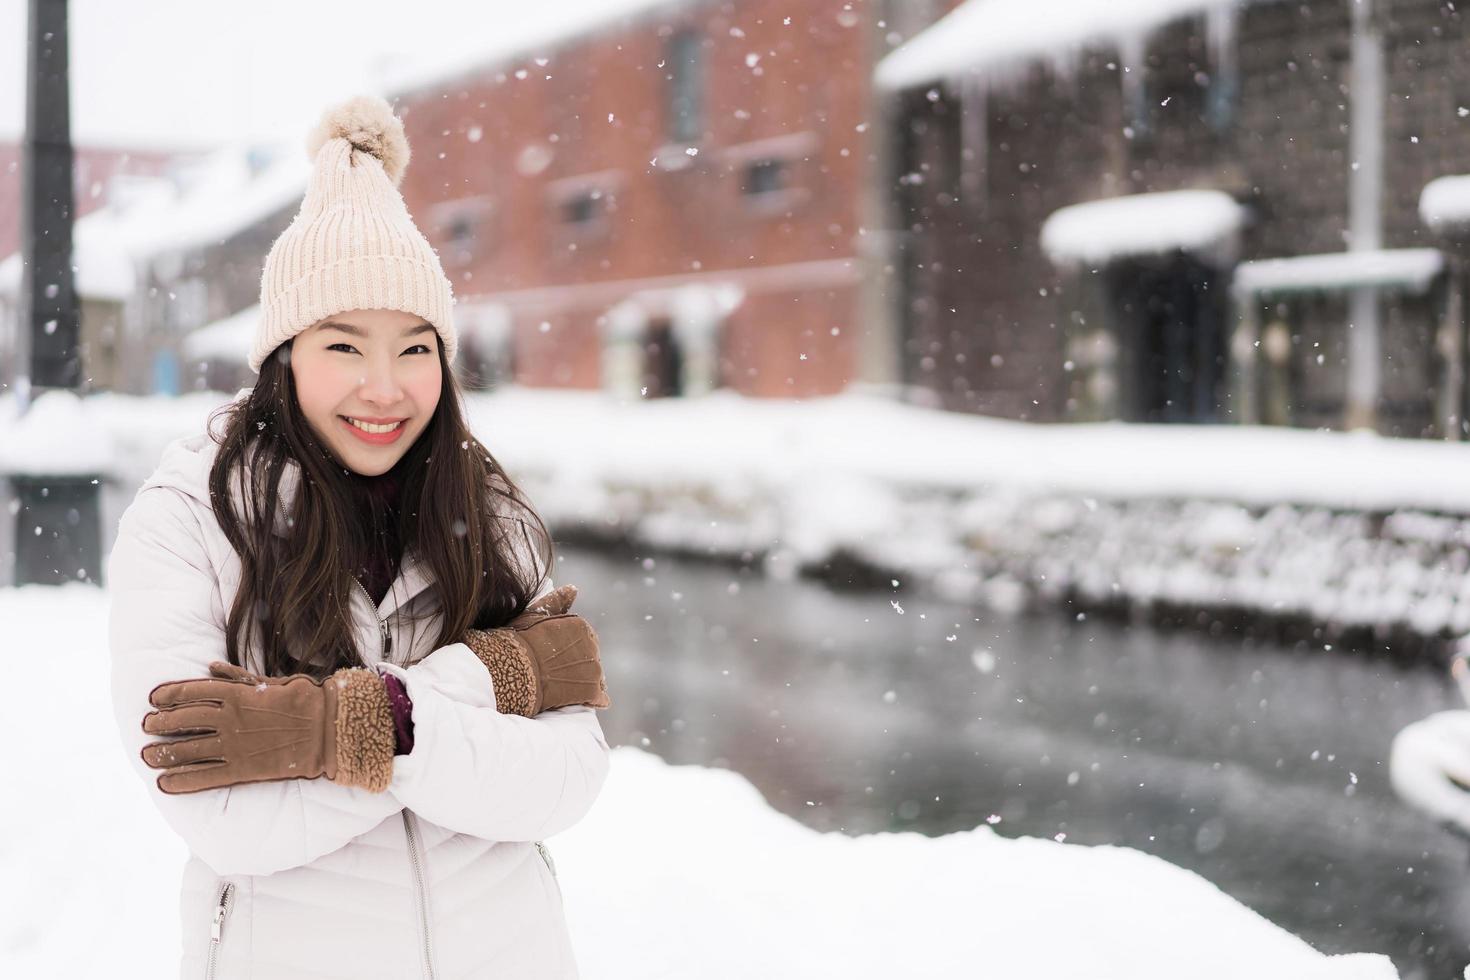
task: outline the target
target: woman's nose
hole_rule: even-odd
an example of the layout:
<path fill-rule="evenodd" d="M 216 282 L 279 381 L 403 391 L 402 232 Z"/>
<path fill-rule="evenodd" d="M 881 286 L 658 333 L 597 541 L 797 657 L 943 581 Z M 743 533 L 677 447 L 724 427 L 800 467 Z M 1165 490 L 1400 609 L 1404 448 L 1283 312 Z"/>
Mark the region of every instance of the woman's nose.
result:
<path fill-rule="evenodd" d="M 368 366 L 360 380 L 360 397 L 369 402 L 384 404 L 393 404 L 401 399 L 403 389 L 391 363 L 373 363 Z"/>

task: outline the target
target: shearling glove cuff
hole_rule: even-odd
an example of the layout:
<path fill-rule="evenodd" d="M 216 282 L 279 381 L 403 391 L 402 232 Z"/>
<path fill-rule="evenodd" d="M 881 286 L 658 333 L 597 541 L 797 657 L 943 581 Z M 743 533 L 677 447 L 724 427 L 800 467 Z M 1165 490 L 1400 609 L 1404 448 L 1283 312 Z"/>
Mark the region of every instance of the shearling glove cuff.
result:
<path fill-rule="evenodd" d="M 597 635 L 585 619 L 568 611 L 579 590 L 568 583 L 542 597 L 506 627 L 493 630 L 468 630 L 463 641 L 478 657 L 491 675 L 498 711 L 530 717 L 549 709 L 572 705 L 587 705 L 598 709 L 611 706 L 600 661 Z"/>
<path fill-rule="evenodd" d="M 335 721 L 335 773 L 327 774 L 334 782 L 361 787 L 376 792 L 384 791 L 391 781 L 396 742 L 393 716 L 384 682 L 374 670 L 362 668 L 347 668 L 333 673 L 332 680 L 339 684 Z"/>
<path fill-rule="evenodd" d="M 487 631 L 471 629 L 466 632 L 464 641 L 482 662 L 491 675 L 497 710 L 502 713 L 531 717 L 537 713 L 535 674 L 529 656 L 516 641 L 514 630 L 500 629 Z"/>

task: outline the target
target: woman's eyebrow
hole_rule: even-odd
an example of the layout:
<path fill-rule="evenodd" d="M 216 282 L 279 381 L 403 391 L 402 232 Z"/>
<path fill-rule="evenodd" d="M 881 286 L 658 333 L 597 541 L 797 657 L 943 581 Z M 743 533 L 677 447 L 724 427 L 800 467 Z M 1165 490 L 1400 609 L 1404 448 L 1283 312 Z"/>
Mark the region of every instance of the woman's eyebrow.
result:
<path fill-rule="evenodd" d="M 327 322 L 320 325 L 320 330 L 335 329 L 356 337 L 362 338 L 367 336 L 367 331 L 363 328 L 351 324 L 335 322 Z M 435 329 L 430 323 L 422 323 L 404 330 L 402 337 L 412 336 Z"/>

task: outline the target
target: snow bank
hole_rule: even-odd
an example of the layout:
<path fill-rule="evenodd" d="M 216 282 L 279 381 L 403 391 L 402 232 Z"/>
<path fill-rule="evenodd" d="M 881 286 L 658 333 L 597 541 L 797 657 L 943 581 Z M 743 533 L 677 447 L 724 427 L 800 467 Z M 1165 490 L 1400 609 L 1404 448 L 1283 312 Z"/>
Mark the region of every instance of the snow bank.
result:
<path fill-rule="evenodd" d="M 931 839 L 912 832 L 853 837 L 810 830 L 771 809 L 750 782 L 734 772 L 668 764 L 633 747 L 619 747 L 603 794 L 582 823 L 550 841 L 582 974 L 589 980 L 652 980 L 656 978 L 839 977 L 854 980 L 964 971 L 976 976 L 1145 980 L 1186 976 L 1203 980 L 1288 976 L 1308 980 L 1394 980 L 1389 958 L 1372 954 L 1325 956 L 1230 898 L 1199 876 L 1132 849 L 1001 838 L 988 827 Z M 57 727 L 46 699 L 15 699 L 0 717 L 0 739 L 17 748 L 6 769 L 8 797 L 25 804 L 0 808 L 0 840 L 26 842 L 0 854 L 0 974 L 38 979 L 89 976 L 153 978 L 176 973 L 178 882 L 187 853 L 155 809 L 122 753 L 112 714 L 106 634 L 107 593 L 86 585 L 0 589 L 0 619 L 15 650 L 52 648 L 64 622 L 67 655 L 13 657 L 8 680 L 15 690 L 67 690 L 75 724 Z M 24 749 L 44 729 L 44 752 Z"/>
<path fill-rule="evenodd" d="M 723 391 L 702 399 L 620 403 L 598 393 L 510 390 L 469 400 L 471 423 L 524 486 L 550 524 L 696 554 L 761 557 L 772 575 L 848 557 L 902 578 L 907 586 L 1010 610 L 1075 597 L 1086 602 L 1238 611 L 1345 629 L 1384 625 L 1429 638 L 1470 631 L 1470 452 L 1460 444 L 1262 427 L 1032 424 L 937 412 L 855 394 L 797 402 L 753 400 Z"/>
<path fill-rule="evenodd" d="M 89 475 L 102 476 L 113 469 L 114 442 L 97 424 L 90 407 L 73 392 L 65 390 L 47 390 L 40 395 L 17 421 L 7 426 L 6 438 L 0 444 L 0 475 L 19 474 L 43 476 Z"/>
<path fill-rule="evenodd" d="M 227 399 L 214 391 L 171 397 L 142 398 L 111 393 L 94 394 L 82 400 L 80 427 L 88 432 L 87 439 L 100 438 L 109 445 L 109 463 L 98 471 L 105 474 L 103 498 L 103 547 L 108 549 L 123 507 L 130 502 L 136 489 L 156 467 L 168 443 L 184 434 L 202 432 L 210 412 Z M 66 445 L 63 431 L 59 430 L 52 436 L 56 454 L 75 455 L 75 451 Z M 0 419 L 13 409 L 14 398 L 0 398 Z M 36 454 L 53 452 L 43 444 Z M 5 463 L 0 459 L 0 477 L 4 476 Z M 39 430 L 43 441 L 47 430 Z"/>
<path fill-rule="evenodd" d="M 1003 839 L 986 826 L 933 839 L 914 833 L 882 833 L 855 838 L 810 830 L 771 809 L 749 782 L 735 772 L 671 765 L 631 747 L 619 747 L 605 791 L 586 821 L 552 841 L 583 974 L 591 980 L 627 980 L 686 976 L 695 962 L 701 977 L 889 977 L 951 974 L 962 965 L 966 976 L 1057 978 L 1245 977 L 1392 978 L 1397 974 L 1385 956 L 1325 956 L 1243 907 L 1197 875 L 1130 848 L 1070 846 L 1046 839 Z"/>
<path fill-rule="evenodd" d="M 1099 264 L 1121 257 L 1166 253 L 1176 250 L 1197 251 L 1218 245 L 1237 232 L 1244 222 L 1245 211 L 1229 194 L 1214 190 L 1185 190 L 1138 194 L 1083 203 L 1061 208 L 1046 219 L 1041 230 L 1041 247 L 1056 264 L 1088 263 Z"/>
<path fill-rule="evenodd" d="M 1101 424 L 1041 425 L 932 411 L 856 392 L 802 401 L 751 399 L 723 390 L 701 398 L 622 401 L 598 391 L 507 388 L 466 397 L 469 423 L 523 486 L 553 529 L 627 540 L 685 553 L 760 559 L 774 576 L 848 557 L 902 578 L 907 586 L 1009 610 L 1066 599 L 1245 612 L 1337 627 L 1392 626 L 1426 638 L 1470 632 L 1470 447 L 1461 444 L 1263 427 Z M 169 439 L 202 430 L 209 411 L 229 398 L 217 392 L 176 399 L 97 395 L 85 400 L 86 425 L 107 433 L 117 448 L 116 484 L 122 494 L 148 476 Z"/>
<path fill-rule="evenodd" d="M 1039 424 L 936 411 L 859 393 L 798 400 L 748 398 L 723 389 L 698 399 L 620 400 L 601 392 L 505 387 L 494 393 L 467 396 L 471 422 L 500 458 L 527 475 L 650 493 L 696 486 L 719 502 L 748 501 L 752 492 L 781 489 L 819 477 L 871 479 L 903 491 L 927 488 L 954 493 L 1008 488 L 1025 493 L 1062 492 L 1105 499 L 1202 499 L 1262 506 L 1289 503 L 1353 510 L 1386 511 L 1417 508 L 1470 516 L 1470 452 L 1464 444 L 1259 426 L 1140 425 L 1123 423 Z"/>

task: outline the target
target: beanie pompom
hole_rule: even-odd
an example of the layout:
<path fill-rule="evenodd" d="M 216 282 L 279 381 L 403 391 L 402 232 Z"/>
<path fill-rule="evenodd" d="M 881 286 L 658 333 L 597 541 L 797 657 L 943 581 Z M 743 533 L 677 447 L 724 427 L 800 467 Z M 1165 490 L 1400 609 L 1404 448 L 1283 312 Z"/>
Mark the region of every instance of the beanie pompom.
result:
<path fill-rule="evenodd" d="M 375 96 L 358 96 L 326 111 L 308 136 L 307 147 L 309 157 L 314 160 L 322 147 L 331 139 L 345 138 L 356 148 L 370 154 L 379 160 L 391 182 L 396 186 L 400 184 L 410 158 L 410 150 L 402 122 L 385 99 Z"/>

